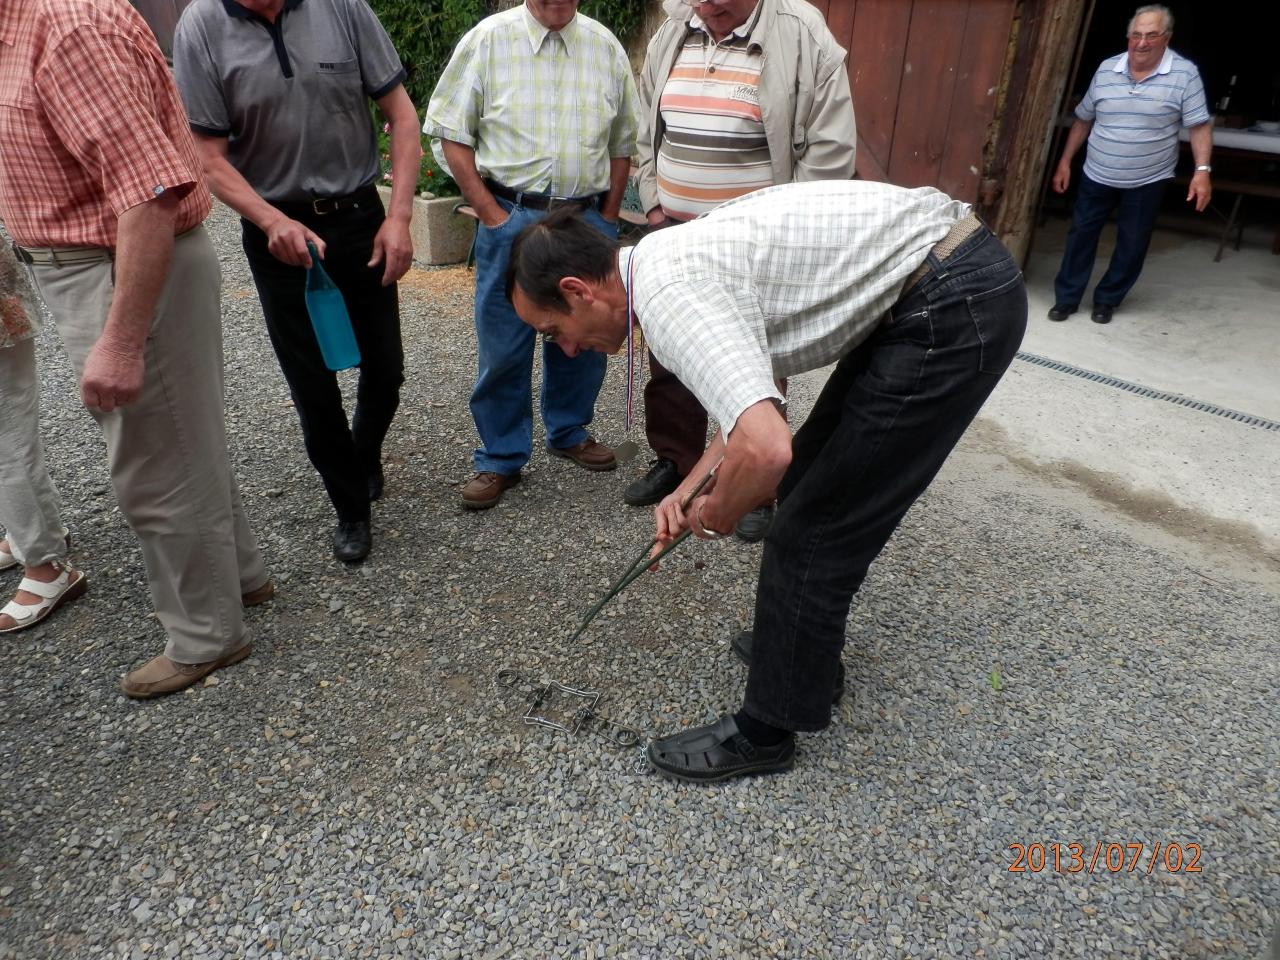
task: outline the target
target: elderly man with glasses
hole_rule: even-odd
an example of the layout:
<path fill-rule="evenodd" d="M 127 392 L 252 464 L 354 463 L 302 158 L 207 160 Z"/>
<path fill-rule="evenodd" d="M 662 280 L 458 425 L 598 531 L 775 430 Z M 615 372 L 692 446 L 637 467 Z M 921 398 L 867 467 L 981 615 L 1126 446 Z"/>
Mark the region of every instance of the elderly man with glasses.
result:
<path fill-rule="evenodd" d="M 855 120 L 844 53 L 816 9 L 805 0 L 667 0 L 667 16 L 648 46 L 639 86 L 642 124 L 638 140 L 640 197 L 651 227 L 692 220 L 730 199 L 771 185 L 814 180 L 848 180 L 855 174 Z M 704 451 L 708 422 L 706 411 L 689 390 L 650 354 L 652 376 L 644 391 L 647 440 L 657 456 L 648 473 L 628 486 L 623 499 L 635 507 L 656 503 L 677 486 Z M 773 514 L 773 496 L 746 515 L 735 532 L 750 543 L 762 539 Z"/>
<path fill-rule="evenodd" d="M 1055 302 L 1047 317 L 1061 322 L 1076 312 L 1092 272 L 1100 233 L 1112 211 L 1117 211 L 1117 243 L 1107 270 L 1094 289 L 1092 321 L 1106 324 L 1140 275 L 1166 186 L 1174 176 L 1179 151 L 1179 127 L 1188 127 L 1195 168 L 1186 198 L 1200 213 L 1211 198 L 1212 124 L 1197 66 L 1168 48 L 1173 28 L 1173 15 L 1162 5 L 1139 6 L 1129 24 L 1127 52 L 1104 60 L 1079 105 L 1051 184 L 1056 192 L 1065 193 L 1070 182 L 1073 157 L 1088 139 L 1088 148 L 1073 210 L 1073 220 L 1055 287 Z"/>

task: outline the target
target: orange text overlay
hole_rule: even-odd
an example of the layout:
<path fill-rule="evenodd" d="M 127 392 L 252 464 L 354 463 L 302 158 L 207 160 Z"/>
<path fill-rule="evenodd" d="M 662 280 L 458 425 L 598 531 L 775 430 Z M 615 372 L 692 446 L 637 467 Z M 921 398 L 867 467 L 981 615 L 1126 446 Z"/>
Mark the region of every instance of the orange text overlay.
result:
<path fill-rule="evenodd" d="M 1127 873 L 1142 873 L 1148 875 L 1158 871 L 1169 873 L 1201 873 L 1201 848 L 1198 843 L 1154 842 L 1110 842 L 1099 840 L 1091 843 L 1077 842 L 1013 843 L 1008 846 L 1014 857 L 1007 870 L 1017 873 L 1040 873 L 1045 871 L 1068 874 Z"/>

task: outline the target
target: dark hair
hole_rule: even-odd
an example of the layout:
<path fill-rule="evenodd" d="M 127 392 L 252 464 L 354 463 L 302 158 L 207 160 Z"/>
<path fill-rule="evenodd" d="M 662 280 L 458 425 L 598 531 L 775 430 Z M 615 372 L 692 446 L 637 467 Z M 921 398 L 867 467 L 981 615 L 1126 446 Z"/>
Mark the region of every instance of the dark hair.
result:
<path fill-rule="evenodd" d="M 544 218 L 523 228 L 514 241 L 509 258 L 506 280 L 506 293 L 509 301 L 517 285 L 534 304 L 541 308 L 568 313 L 569 307 L 559 288 L 560 279 L 571 276 L 595 282 L 605 282 L 616 268 L 617 243 L 587 223 L 581 210 L 574 207 L 562 207 L 553 211 Z"/>

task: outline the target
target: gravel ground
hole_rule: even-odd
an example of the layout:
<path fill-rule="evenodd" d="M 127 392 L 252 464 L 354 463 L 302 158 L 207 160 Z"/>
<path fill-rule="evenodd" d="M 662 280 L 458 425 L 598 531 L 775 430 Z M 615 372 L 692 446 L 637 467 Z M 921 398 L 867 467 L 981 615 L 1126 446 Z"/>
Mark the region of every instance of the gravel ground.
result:
<path fill-rule="evenodd" d="M 1256 958 L 1280 915 L 1280 723 L 1276 709 L 1280 591 L 1236 584 L 1195 543 L 1167 552 L 1143 544 L 1115 518 L 1078 508 L 971 436 L 905 522 L 855 601 L 846 653 L 850 692 L 828 732 L 802 739 L 794 773 L 710 788 L 680 787 L 636 769 L 637 750 L 521 724 L 521 696 L 493 684 L 500 666 L 602 691 L 601 713 L 653 735 L 736 706 L 746 677 L 725 642 L 749 618 L 759 547 L 692 542 L 622 596 L 572 649 L 565 644 L 580 615 L 649 537 L 648 513 L 620 505 L 621 488 L 643 467 L 593 475 L 539 452 L 499 509 L 472 515 L 456 505 L 474 441 L 466 401 L 474 367 L 469 275 L 457 269 L 413 274 L 402 295 L 410 381 L 387 450 L 388 498 L 375 508 L 375 552 L 365 566 L 347 570 L 329 558 L 330 509 L 303 452 L 295 416 L 263 330 L 232 220 L 221 210 L 211 223 L 224 259 L 229 431 L 247 508 L 280 589 L 276 601 L 252 612 L 255 656 L 191 691 L 154 703 L 131 703 L 116 692 L 117 675 L 161 649 L 137 549 L 113 502 L 98 433 L 77 403 L 66 360 L 45 336 L 45 439 L 91 591 L 43 629 L 7 640 L 0 680 L 0 958 L 1002 957 Z M 1098 842 L 1148 845 L 1133 873 L 1088 863 Z M 621 382 L 614 370 L 602 398 L 598 436 L 620 438 Z M 1018 843 L 1049 847 L 1044 870 L 1011 873 Z M 1084 844 L 1084 870 L 1071 874 L 1070 842 Z M 1180 870 L 1163 862 L 1168 843 L 1185 850 Z M 1151 845 L 1160 842 L 1161 862 L 1148 874 Z"/>

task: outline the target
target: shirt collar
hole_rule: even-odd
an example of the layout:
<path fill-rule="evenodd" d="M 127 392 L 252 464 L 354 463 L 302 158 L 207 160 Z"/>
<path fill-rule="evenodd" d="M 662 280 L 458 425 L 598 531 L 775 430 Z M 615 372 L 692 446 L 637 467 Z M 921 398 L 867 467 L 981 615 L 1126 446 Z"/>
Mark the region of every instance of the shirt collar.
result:
<path fill-rule="evenodd" d="M 222 4 L 225 11 L 231 17 L 242 19 L 263 19 L 257 14 L 245 8 L 234 0 L 222 0 Z M 300 6 L 303 0 L 285 0 L 282 12 L 290 11 Z"/>
<path fill-rule="evenodd" d="M 566 51 L 572 56 L 572 41 L 576 34 L 578 21 L 576 14 L 565 27 L 558 31 L 553 31 L 549 29 L 535 19 L 526 4 L 522 3 L 521 7 L 525 24 L 532 50 L 537 53 L 550 35 L 557 32 L 563 41 Z"/>
<path fill-rule="evenodd" d="M 748 39 L 754 46 L 761 46 L 758 40 L 753 40 L 751 36 L 759 18 L 762 4 L 762 0 L 756 4 L 746 20 L 731 31 L 728 36 L 743 39 Z M 709 39 L 710 34 L 701 18 L 695 12 L 690 16 L 688 24 L 691 29 L 696 29 L 706 34 Z"/>
<path fill-rule="evenodd" d="M 1171 48 L 1166 47 L 1161 60 L 1153 75 L 1161 75 L 1170 73 L 1173 64 L 1174 54 Z M 1129 67 L 1129 55 L 1127 51 L 1121 55 L 1113 71 L 1117 73 L 1128 73 Z"/>

